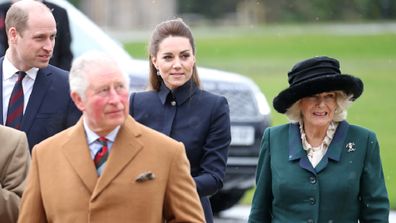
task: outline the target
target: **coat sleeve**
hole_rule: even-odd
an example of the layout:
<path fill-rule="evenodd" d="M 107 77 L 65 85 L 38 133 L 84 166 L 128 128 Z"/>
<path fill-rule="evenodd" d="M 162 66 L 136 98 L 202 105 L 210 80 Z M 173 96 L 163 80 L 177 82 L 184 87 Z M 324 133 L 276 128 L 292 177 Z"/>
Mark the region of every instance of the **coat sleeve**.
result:
<path fill-rule="evenodd" d="M 204 216 L 203 211 L 196 189 L 194 182 L 190 174 L 190 168 L 183 144 L 180 143 L 173 157 L 170 169 L 170 173 L 168 179 L 167 188 L 165 196 L 164 211 L 166 222 L 172 223 L 183 222 L 204 222 Z"/>
<path fill-rule="evenodd" d="M 193 178 L 197 186 L 197 190 L 200 196 L 207 196 L 215 194 L 223 185 L 223 180 L 225 173 L 229 147 L 231 140 L 229 107 L 227 100 L 223 97 L 217 97 L 216 103 L 212 111 L 210 123 L 210 128 L 203 147 L 203 158 L 200 164 L 201 171 L 199 175 Z"/>
<path fill-rule="evenodd" d="M 271 160 L 270 151 L 270 128 L 267 128 L 264 133 L 261 144 L 260 149 L 260 153 L 259 160 L 257 168 L 256 177 L 256 189 L 253 198 L 251 210 L 248 222 L 251 223 L 271 223 L 272 203 L 273 198 L 272 193 L 272 177 L 270 164 Z"/>
<path fill-rule="evenodd" d="M 41 189 L 39 181 L 38 165 L 37 158 L 37 152 L 38 148 L 37 146 L 32 149 L 32 162 L 27 179 L 26 186 L 22 199 L 20 209 L 20 214 L 18 219 L 18 223 L 43 223 L 47 222 L 41 195 Z"/>
<path fill-rule="evenodd" d="M 374 133 L 370 132 L 368 139 L 367 146 L 367 151 L 362 175 L 361 184 L 361 190 L 360 194 L 361 204 L 361 208 L 359 220 L 363 223 L 370 222 L 388 222 L 389 216 L 389 202 L 386 188 L 384 178 L 381 162 L 379 149 L 379 145 L 376 137 Z"/>
<path fill-rule="evenodd" d="M 5 161 L 4 166 L 2 170 L 0 182 L 0 218 L 2 223 L 16 222 L 18 215 L 18 210 L 20 202 L 20 198 L 22 194 L 25 184 L 25 180 L 27 175 L 30 162 L 30 158 L 28 145 L 26 135 L 22 132 L 12 131 L 12 134 L 18 135 L 16 142 L 11 144 L 2 142 L 3 146 L 12 147 L 7 149 L 13 150 L 9 154 Z"/>

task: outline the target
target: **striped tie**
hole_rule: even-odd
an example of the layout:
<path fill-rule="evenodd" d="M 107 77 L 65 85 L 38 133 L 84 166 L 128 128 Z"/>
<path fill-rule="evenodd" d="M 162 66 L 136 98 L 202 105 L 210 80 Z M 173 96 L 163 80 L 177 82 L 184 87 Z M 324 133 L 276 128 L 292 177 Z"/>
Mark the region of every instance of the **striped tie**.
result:
<path fill-rule="evenodd" d="M 16 82 L 11 94 L 8 107 L 7 113 L 6 126 L 8 126 L 12 127 L 16 129 L 20 129 L 23 115 L 24 103 L 24 94 L 22 85 L 22 81 L 23 79 L 26 75 L 26 73 L 22 71 L 18 71 L 16 74 L 18 75 L 18 79 Z"/>
<path fill-rule="evenodd" d="M 96 154 L 94 158 L 94 162 L 99 176 L 102 172 L 103 171 L 104 163 L 105 163 L 107 159 L 109 154 L 108 150 L 107 143 L 108 140 L 104 137 L 100 137 L 97 141 L 102 145 L 102 147 Z"/>

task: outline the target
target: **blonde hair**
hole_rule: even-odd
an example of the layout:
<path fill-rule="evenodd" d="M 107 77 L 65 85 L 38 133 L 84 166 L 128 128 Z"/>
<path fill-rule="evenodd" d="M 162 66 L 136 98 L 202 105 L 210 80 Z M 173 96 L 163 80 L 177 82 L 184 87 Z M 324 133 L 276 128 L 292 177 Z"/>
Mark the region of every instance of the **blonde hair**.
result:
<path fill-rule="evenodd" d="M 347 95 L 345 92 L 341 91 L 333 91 L 336 95 L 336 103 L 337 107 L 336 107 L 333 119 L 333 121 L 338 122 L 345 120 L 347 116 L 347 110 L 352 103 L 352 99 L 353 95 Z M 285 113 L 290 122 L 294 123 L 303 121 L 302 120 L 302 114 L 301 110 L 299 106 L 301 99 L 297 100 L 292 106 L 289 107 Z"/>

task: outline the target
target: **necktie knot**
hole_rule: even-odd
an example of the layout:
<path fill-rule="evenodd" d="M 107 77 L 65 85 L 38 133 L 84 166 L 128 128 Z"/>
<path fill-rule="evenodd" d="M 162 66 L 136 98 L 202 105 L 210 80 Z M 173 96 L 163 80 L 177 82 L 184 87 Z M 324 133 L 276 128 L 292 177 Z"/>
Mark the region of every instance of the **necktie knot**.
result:
<path fill-rule="evenodd" d="M 102 136 L 98 138 L 97 141 L 103 146 L 107 145 L 105 146 L 107 146 L 108 139 L 105 137 Z"/>
<path fill-rule="evenodd" d="M 25 74 L 27 73 L 23 71 L 19 71 L 15 73 L 18 75 L 18 78 L 17 82 L 21 82 L 27 74 Z"/>

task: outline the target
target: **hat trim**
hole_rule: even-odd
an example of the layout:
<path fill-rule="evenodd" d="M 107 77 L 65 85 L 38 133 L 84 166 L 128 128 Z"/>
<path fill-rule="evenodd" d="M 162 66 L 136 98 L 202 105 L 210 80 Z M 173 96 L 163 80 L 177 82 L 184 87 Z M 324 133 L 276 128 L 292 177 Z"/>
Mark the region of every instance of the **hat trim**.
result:
<path fill-rule="evenodd" d="M 273 103 L 273 107 L 280 113 L 285 113 L 289 107 L 302 98 L 312 95 L 331 91 L 335 91 L 339 90 L 343 91 L 348 95 L 353 95 L 353 100 L 357 99 L 361 95 L 363 91 L 363 84 L 360 79 L 346 74 L 341 75 L 336 76 L 332 75 L 323 76 L 307 80 L 294 85 L 287 88 L 282 91 L 274 98 Z"/>

